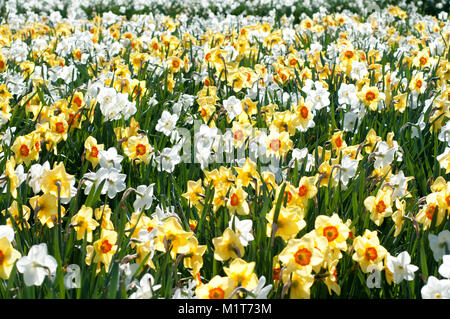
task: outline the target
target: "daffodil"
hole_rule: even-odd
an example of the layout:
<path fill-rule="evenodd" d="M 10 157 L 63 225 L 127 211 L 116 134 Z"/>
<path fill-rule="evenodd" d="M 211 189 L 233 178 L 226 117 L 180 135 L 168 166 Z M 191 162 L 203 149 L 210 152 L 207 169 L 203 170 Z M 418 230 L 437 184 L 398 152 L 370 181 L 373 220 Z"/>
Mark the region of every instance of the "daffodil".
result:
<path fill-rule="evenodd" d="M 104 149 L 104 145 L 102 144 L 98 144 L 97 141 L 94 137 L 90 136 L 85 140 L 84 146 L 85 148 L 86 155 L 85 155 L 87 160 L 92 163 L 93 168 L 95 168 L 99 162 L 99 151 L 100 151 Z"/>
<path fill-rule="evenodd" d="M 370 212 L 370 219 L 379 227 L 383 222 L 385 217 L 388 217 L 392 215 L 392 198 L 391 196 L 392 192 L 390 189 L 386 191 L 384 189 L 380 189 L 375 196 L 371 196 L 367 197 L 364 201 L 364 205 L 366 209 Z"/>
<path fill-rule="evenodd" d="M 302 208 L 298 207 L 285 207 L 281 206 L 278 217 L 276 221 L 274 221 L 275 205 L 268 214 L 267 212 L 266 219 L 268 222 L 266 228 L 266 235 L 270 237 L 275 228 L 275 237 L 279 236 L 285 241 L 295 237 L 306 225 L 306 223 L 302 217 L 304 213 Z"/>
<path fill-rule="evenodd" d="M 196 296 L 200 299 L 228 299 L 233 291 L 236 284 L 235 284 L 234 280 L 228 277 L 222 277 L 217 275 L 211 279 L 207 284 L 203 284 L 197 287 L 195 291 Z"/>
<path fill-rule="evenodd" d="M 71 222 L 76 232 L 77 236 L 77 240 L 83 240 L 86 235 L 87 242 L 92 242 L 92 232 L 100 225 L 93 217 L 93 211 L 91 207 L 86 207 L 84 204 L 79 211 L 72 217 Z"/>
<path fill-rule="evenodd" d="M 90 256 L 92 258 L 92 262 L 98 265 L 103 264 L 107 272 L 109 270 L 110 264 L 112 261 L 112 257 L 116 254 L 118 247 L 117 245 L 118 235 L 116 231 L 103 229 L 101 232 L 100 238 L 94 242 L 93 246 L 87 246 L 88 252 L 90 249 L 91 253 L 88 253 L 86 257 Z M 87 264 L 90 265 L 90 262 Z"/>
<path fill-rule="evenodd" d="M 227 207 L 230 213 L 231 214 L 238 213 L 236 214 L 243 215 L 248 215 L 249 213 L 249 206 L 246 200 L 246 199 L 248 195 L 241 187 L 237 188 L 232 187 L 229 193 L 229 199 L 227 202 Z"/>
<path fill-rule="evenodd" d="M 346 241 L 349 235 L 350 229 L 345 225 L 337 214 L 333 214 L 332 216 L 320 215 L 316 217 L 315 222 L 315 231 L 318 236 L 322 236 L 326 238 L 328 243 L 328 246 L 345 251 L 347 250 L 347 243 Z"/>
<path fill-rule="evenodd" d="M 189 239 L 193 236 L 193 233 L 185 231 L 175 217 L 170 217 L 164 221 L 164 223 L 157 228 L 157 232 L 155 240 L 155 248 L 159 251 L 166 252 L 170 250 L 170 253 L 174 259 L 177 254 L 185 254 L 189 251 L 190 245 Z"/>
<path fill-rule="evenodd" d="M 359 236 L 354 239 L 353 246 L 355 251 L 352 257 L 354 261 L 358 262 L 361 268 L 364 273 L 368 273 L 368 267 L 372 265 L 380 271 L 383 269 L 383 260 L 386 254 L 387 254 L 387 250 L 380 244 L 376 231 L 371 232 L 371 231 L 366 229 L 363 236 Z"/>
<path fill-rule="evenodd" d="M 72 188 L 75 182 L 74 176 L 67 173 L 65 169 L 64 163 L 60 162 L 59 164 L 54 163 L 54 168 L 51 170 L 44 169 L 44 173 L 42 177 L 41 188 L 44 193 L 52 194 L 56 197 L 65 198 L 71 198 L 72 192 Z"/>
<path fill-rule="evenodd" d="M 44 193 L 46 194 L 35 196 L 29 199 L 30 205 L 33 210 L 37 213 L 37 217 L 42 225 L 46 225 L 49 228 L 53 228 L 56 223 L 58 223 L 58 201 L 57 197 L 50 193 Z M 61 205 L 61 217 L 65 216 L 65 208 Z"/>
<path fill-rule="evenodd" d="M 236 258 L 231 262 L 229 267 L 224 267 L 224 271 L 227 276 L 235 281 L 238 286 L 241 286 L 248 290 L 254 289 L 258 284 L 258 279 L 254 271 L 255 266 L 255 262 L 246 263 L 242 258 Z"/>
<path fill-rule="evenodd" d="M 234 231 L 230 228 L 226 228 L 222 236 L 213 238 L 212 242 L 214 246 L 214 258 L 220 261 L 224 261 L 228 260 L 232 258 L 243 257 L 245 250 L 240 241 L 239 238 Z"/>
<path fill-rule="evenodd" d="M 0 278 L 6 280 L 9 278 L 11 272 L 15 262 L 18 259 L 22 256 L 19 251 L 13 248 L 10 241 L 5 237 L 1 237 L 0 240 Z"/>
<path fill-rule="evenodd" d="M 324 260 L 323 254 L 327 246 L 327 240 L 321 236 L 316 236 L 314 232 L 310 232 L 299 239 L 290 239 L 287 244 L 287 245 L 279 255 L 279 260 L 287 267 L 300 270 L 306 270 L 310 273 L 314 269 L 319 269 Z"/>

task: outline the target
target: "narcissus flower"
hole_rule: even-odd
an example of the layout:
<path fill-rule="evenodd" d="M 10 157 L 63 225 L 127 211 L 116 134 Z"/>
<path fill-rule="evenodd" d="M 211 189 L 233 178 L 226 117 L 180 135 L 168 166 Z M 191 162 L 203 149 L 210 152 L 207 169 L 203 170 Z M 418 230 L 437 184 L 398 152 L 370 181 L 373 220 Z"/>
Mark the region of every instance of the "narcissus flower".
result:
<path fill-rule="evenodd" d="M 227 276 L 235 281 L 238 286 L 241 286 L 248 290 L 254 289 L 258 284 L 258 279 L 254 271 L 255 266 L 255 262 L 248 263 L 240 258 L 236 258 L 231 262 L 229 267 L 224 267 L 224 271 Z"/>
<path fill-rule="evenodd" d="M 28 165 L 33 161 L 38 160 L 39 156 L 39 148 L 35 148 L 35 141 L 32 137 L 34 136 L 30 135 L 25 136 L 21 136 L 17 137 L 12 146 L 11 149 L 15 154 L 15 159 L 17 164 L 26 163 L 24 164 Z"/>
<path fill-rule="evenodd" d="M 27 256 L 25 256 L 18 260 L 16 264 L 17 270 L 24 275 L 24 279 L 26 286 L 33 286 L 31 285 L 40 286 L 47 275 L 50 279 L 54 279 L 54 278 L 58 264 L 55 258 L 47 253 L 47 247 L 46 243 L 42 243 L 38 245 L 33 245 L 30 249 Z"/>
<path fill-rule="evenodd" d="M 205 195 L 205 190 L 202 184 L 202 180 L 200 179 L 196 181 L 188 181 L 187 186 L 187 192 L 181 195 L 184 197 L 189 200 L 189 205 L 190 207 L 194 206 L 195 207 L 200 211 L 201 211 L 204 203 Z"/>
<path fill-rule="evenodd" d="M 354 261 L 358 262 L 361 268 L 364 273 L 369 273 L 368 266 L 374 265 L 379 271 L 383 270 L 383 260 L 388 251 L 384 247 L 380 245 L 378 237 L 376 231 L 371 232 L 367 228 L 363 235 L 355 238 L 353 244 L 355 252 L 352 257 Z"/>
<path fill-rule="evenodd" d="M 297 194 L 298 198 L 297 203 L 301 206 L 305 208 L 306 208 L 309 199 L 313 198 L 317 193 L 317 188 L 315 185 L 316 181 L 316 177 L 315 176 L 309 177 L 304 176 L 300 178 Z"/>
<path fill-rule="evenodd" d="M 316 217 L 315 224 L 315 229 L 317 236 L 322 236 L 326 238 L 329 246 L 335 248 L 345 251 L 347 248 L 347 243 L 346 241 L 348 237 L 350 232 L 349 228 L 345 225 L 337 214 L 333 214 L 332 216 L 320 215 Z"/>
<path fill-rule="evenodd" d="M 87 251 L 86 258 L 86 262 L 89 266 L 93 262 L 98 265 L 101 263 L 105 266 L 106 271 L 108 271 L 112 258 L 117 251 L 118 247 L 116 244 L 118 236 L 117 232 L 111 230 L 107 230 L 103 229 L 100 236 L 100 239 L 94 242 L 93 246 L 90 245 L 86 247 Z"/>
<path fill-rule="evenodd" d="M 93 209 L 90 207 L 86 207 L 84 204 L 79 211 L 73 216 L 71 220 L 71 224 L 74 228 L 76 232 L 77 236 L 77 240 L 83 240 L 86 235 L 87 242 L 92 242 L 92 232 L 100 225 L 93 217 Z"/>
<path fill-rule="evenodd" d="M 7 221 L 6 225 L 13 227 L 13 224 L 12 219 L 13 219 L 15 224 L 17 225 L 19 229 L 26 228 L 30 228 L 30 224 L 28 222 L 29 219 L 31 214 L 31 211 L 29 207 L 25 205 L 21 205 L 21 211 L 17 202 L 18 201 L 13 201 L 11 205 L 7 210 L 3 210 L 1 213 L 5 216 L 7 211 L 10 215 L 10 218 L 7 219 Z"/>
<path fill-rule="evenodd" d="M 398 284 L 404 280 L 410 281 L 414 279 L 414 274 L 419 268 L 416 266 L 410 264 L 411 260 L 409 253 L 406 251 L 402 251 L 396 258 L 388 254 L 387 261 L 387 267 L 389 271 L 393 273 L 393 279 L 396 284 Z"/>
<path fill-rule="evenodd" d="M 29 199 L 30 205 L 33 210 L 37 213 L 37 217 L 42 225 L 46 225 L 48 228 L 52 228 L 58 221 L 58 202 L 57 197 L 49 193 L 44 193 L 46 194 L 35 196 Z M 61 217 L 65 216 L 65 208 L 61 206 Z"/>
<path fill-rule="evenodd" d="M 242 167 L 234 167 L 234 168 L 238 174 L 236 178 L 236 185 L 244 187 L 246 187 L 251 183 L 258 180 L 257 166 L 255 162 L 254 162 L 249 158 L 247 158 Z"/>
<path fill-rule="evenodd" d="M 195 291 L 196 296 L 200 299 L 228 299 L 233 291 L 236 284 L 234 280 L 228 277 L 222 277 L 217 275 L 211 279 L 207 284 L 203 284 L 197 287 Z"/>
<path fill-rule="evenodd" d="M 12 247 L 11 242 L 5 237 L 1 237 L 0 240 L 0 278 L 7 280 L 9 277 L 13 267 L 16 260 L 20 258 L 21 256 L 20 252 Z"/>
<path fill-rule="evenodd" d="M 223 261 L 229 260 L 231 258 L 243 257 L 245 250 L 238 237 L 234 231 L 230 228 L 226 228 L 221 237 L 217 237 L 212 239 L 214 247 L 214 257 L 216 260 Z"/>
<path fill-rule="evenodd" d="M 184 254 L 188 253 L 190 248 L 190 244 L 189 240 L 193 235 L 193 233 L 185 231 L 175 217 L 170 217 L 165 220 L 163 224 L 158 227 L 156 236 L 155 241 L 155 246 L 156 250 L 164 252 L 170 251 L 173 258 L 175 258 L 176 254 Z"/>
<path fill-rule="evenodd" d="M 293 143 L 289 136 L 289 132 L 283 132 L 279 133 L 275 130 L 272 130 L 268 136 L 266 140 L 267 152 L 266 152 L 269 157 L 273 155 L 277 157 L 284 157 L 293 147 Z"/>
<path fill-rule="evenodd" d="M 375 196 L 371 196 L 367 197 L 364 201 L 364 205 L 366 209 L 370 212 L 370 219 L 379 227 L 383 222 L 384 218 L 392 215 L 392 200 L 391 196 L 392 192 L 390 189 L 387 191 L 380 189 Z"/>
<path fill-rule="evenodd" d="M 306 225 L 306 223 L 303 219 L 303 210 L 299 207 L 281 207 L 279 213 L 276 223 L 274 221 L 275 205 L 271 210 L 266 216 L 267 223 L 266 234 L 269 238 L 271 236 L 274 226 L 276 230 L 274 237 L 279 236 L 285 241 L 295 237 Z"/>
<path fill-rule="evenodd" d="M 434 192 L 426 196 L 426 202 L 424 206 L 420 209 L 416 216 L 416 221 L 423 225 L 424 230 L 428 229 L 431 225 L 434 215 L 437 214 L 436 219 L 436 226 L 439 226 L 442 222 L 446 214 L 446 210 L 441 206 L 439 204 L 438 197 L 438 193 Z"/>
<path fill-rule="evenodd" d="M 130 160 L 136 160 L 137 163 L 143 162 L 147 165 L 150 161 L 151 156 L 154 150 L 149 144 L 147 136 L 135 137 L 137 136 L 133 136 L 128 139 L 127 147 L 124 147 L 124 151 L 125 155 L 127 155 Z"/>
<path fill-rule="evenodd" d="M 314 276 L 309 272 L 305 270 L 296 270 L 291 272 L 284 270 L 282 276 L 282 280 L 286 283 L 290 279 L 290 284 L 289 297 L 292 299 L 310 299 L 310 289 L 314 282 Z"/>
<path fill-rule="evenodd" d="M 376 111 L 378 108 L 378 104 L 383 98 L 384 100 L 384 94 L 380 93 L 377 87 L 373 86 L 373 88 L 367 85 L 363 87 L 361 91 L 357 92 L 358 97 L 367 107 L 373 111 Z"/>
<path fill-rule="evenodd" d="M 299 239 L 290 239 L 287 244 L 287 245 L 279 255 L 279 260 L 290 269 L 303 270 L 310 272 L 315 268 L 316 269 L 321 265 L 324 259 L 323 253 L 327 246 L 327 240 L 321 236 L 316 236 L 314 232 L 310 232 Z"/>
<path fill-rule="evenodd" d="M 185 268 L 191 269 L 191 272 L 193 275 L 199 273 L 203 265 L 203 256 L 207 249 L 207 245 L 199 245 L 197 238 L 195 236 L 191 236 L 188 241 L 189 245 L 189 249 L 185 255 L 183 259 L 183 264 Z"/>
<path fill-rule="evenodd" d="M 95 168 L 99 162 L 99 152 L 104 149 L 104 145 L 102 144 L 98 144 L 97 141 L 94 137 L 90 136 L 89 136 L 86 140 L 84 144 L 86 155 L 85 155 L 87 160 L 92 163 L 93 168 Z"/>
<path fill-rule="evenodd" d="M 44 193 L 52 194 L 56 197 L 60 196 L 60 198 L 71 198 L 72 192 L 72 188 L 75 182 L 74 176 L 67 173 L 64 166 L 64 163 L 60 162 L 59 164 L 54 163 L 54 168 L 51 170 L 44 169 L 44 173 L 42 177 L 41 188 Z"/>
<path fill-rule="evenodd" d="M 229 193 L 229 199 L 227 202 L 227 207 L 230 213 L 231 214 L 238 213 L 236 214 L 243 215 L 248 215 L 249 213 L 249 206 L 247 202 L 246 203 L 246 199 L 248 195 L 241 187 L 237 188 L 232 187 Z"/>

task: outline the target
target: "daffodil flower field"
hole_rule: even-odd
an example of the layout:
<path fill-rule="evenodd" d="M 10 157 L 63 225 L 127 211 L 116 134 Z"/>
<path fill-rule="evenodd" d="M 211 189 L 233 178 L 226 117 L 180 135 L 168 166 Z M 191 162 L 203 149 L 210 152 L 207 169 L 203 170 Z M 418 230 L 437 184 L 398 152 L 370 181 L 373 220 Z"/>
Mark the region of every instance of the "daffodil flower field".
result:
<path fill-rule="evenodd" d="M 255 0 L 131 1 L 0 0 L 0 298 L 5 299 L 205 299 L 450 298 L 450 23 L 448 1 L 307 1 Z"/>

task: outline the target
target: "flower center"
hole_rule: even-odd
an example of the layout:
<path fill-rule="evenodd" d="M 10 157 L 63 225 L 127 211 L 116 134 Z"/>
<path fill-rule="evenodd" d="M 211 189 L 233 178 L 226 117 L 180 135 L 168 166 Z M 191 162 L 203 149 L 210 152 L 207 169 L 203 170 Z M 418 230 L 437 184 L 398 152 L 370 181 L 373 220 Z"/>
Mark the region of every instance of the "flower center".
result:
<path fill-rule="evenodd" d="M 275 268 L 274 267 L 272 274 L 274 282 L 275 281 L 280 279 L 281 268 L 279 267 Z"/>
<path fill-rule="evenodd" d="M 365 251 L 365 256 L 367 260 L 371 261 L 375 260 L 378 256 L 377 251 L 374 247 L 367 247 Z"/>
<path fill-rule="evenodd" d="M 338 232 L 337 228 L 334 226 L 328 226 L 323 229 L 323 236 L 325 236 L 327 238 L 328 242 L 334 241 L 338 236 L 339 233 Z"/>
<path fill-rule="evenodd" d="M 296 252 L 294 256 L 296 263 L 302 266 L 306 266 L 306 265 L 310 264 L 312 254 L 309 250 L 305 248 L 301 248 Z"/>
<path fill-rule="evenodd" d="M 366 93 L 365 97 L 368 102 L 369 100 L 369 102 L 374 100 L 375 98 L 376 97 L 374 92 L 370 91 Z"/>
<path fill-rule="evenodd" d="M 212 299 L 224 299 L 225 295 L 225 291 L 221 288 L 220 287 L 216 287 L 209 290 L 209 298 Z"/>
<path fill-rule="evenodd" d="M 308 116 L 309 112 L 307 108 L 308 107 L 303 106 L 300 110 L 300 114 L 302 118 L 306 119 Z"/>
<path fill-rule="evenodd" d="M 29 155 L 29 148 L 25 145 L 23 145 L 21 146 L 19 151 L 21 156 L 26 157 Z"/>
<path fill-rule="evenodd" d="M 104 254 L 108 253 L 110 250 L 111 252 L 112 246 L 106 238 L 105 240 L 103 240 L 101 245 L 100 248 L 101 252 Z"/>
<path fill-rule="evenodd" d="M 307 187 L 308 186 L 303 185 L 299 187 L 298 194 L 301 198 L 302 197 L 306 195 L 308 190 Z"/>
<path fill-rule="evenodd" d="M 338 136 L 335 141 L 335 143 L 337 147 L 338 148 L 340 148 L 341 147 L 343 142 L 340 136 Z"/>
<path fill-rule="evenodd" d="M 430 220 L 432 220 L 435 210 L 436 206 L 434 205 L 430 205 L 428 209 L 426 211 L 426 217 Z"/>
<path fill-rule="evenodd" d="M 139 155 L 144 155 L 146 152 L 146 146 L 142 144 L 138 144 L 136 147 L 136 153 L 139 157 Z"/>
<path fill-rule="evenodd" d="M 55 131 L 60 134 L 64 133 L 65 131 L 64 124 L 61 122 L 57 122 L 55 125 Z"/>
<path fill-rule="evenodd" d="M 234 134 L 234 139 L 238 141 L 242 140 L 244 136 L 243 132 L 241 131 L 243 130 L 237 130 Z"/>
<path fill-rule="evenodd" d="M 349 59 L 353 58 L 354 54 L 352 51 L 349 50 L 344 53 L 344 54 L 347 59 Z"/>
<path fill-rule="evenodd" d="M 420 63 L 422 66 L 426 64 L 427 62 L 427 58 L 426 57 L 422 57 L 418 60 L 420 60 Z"/>
<path fill-rule="evenodd" d="M 270 146 L 271 149 L 276 152 L 280 149 L 281 145 L 281 141 L 279 139 L 275 139 L 271 141 Z"/>
<path fill-rule="evenodd" d="M 231 197 L 230 204 L 233 206 L 238 206 L 240 201 L 239 198 L 236 194 L 233 194 Z"/>
<path fill-rule="evenodd" d="M 376 212 L 380 214 L 383 213 L 386 209 L 386 205 L 383 200 L 380 200 L 376 205 Z"/>
<path fill-rule="evenodd" d="M 77 96 L 77 97 L 74 98 L 73 103 L 77 105 L 78 109 L 79 107 L 80 109 L 82 102 L 81 98 Z"/>
<path fill-rule="evenodd" d="M 422 86 L 423 82 L 421 80 L 417 80 L 415 85 L 416 87 L 416 88 L 420 89 Z"/>
<path fill-rule="evenodd" d="M 91 151 L 91 156 L 95 158 L 99 157 L 98 156 L 98 152 L 99 154 L 98 148 L 96 146 L 92 146 Z"/>
<path fill-rule="evenodd" d="M 0 264 L 1 266 L 6 258 L 2 250 L 0 250 Z"/>

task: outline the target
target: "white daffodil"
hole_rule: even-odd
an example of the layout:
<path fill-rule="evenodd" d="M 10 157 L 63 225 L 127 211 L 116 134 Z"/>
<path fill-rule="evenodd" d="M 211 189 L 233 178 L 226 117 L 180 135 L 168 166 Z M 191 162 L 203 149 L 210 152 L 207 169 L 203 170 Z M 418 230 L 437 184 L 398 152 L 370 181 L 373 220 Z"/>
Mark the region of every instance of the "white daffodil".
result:
<path fill-rule="evenodd" d="M 228 116 L 231 121 L 242 113 L 243 109 L 242 108 L 241 101 L 234 96 L 232 96 L 222 102 L 225 109 L 227 112 Z"/>
<path fill-rule="evenodd" d="M 180 146 L 181 145 L 175 145 L 174 147 L 170 148 L 164 148 L 160 154 L 160 155 L 155 158 L 156 166 L 159 172 L 160 171 L 165 171 L 171 173 L 172 173 L 176 165 L 181 162 L 181 157 L 179 156 Z"/>
<path fill-rule="evenodd" d="M 249 294 L 246 298 L 247 299 L 267 299 L 268 292 L 269 293 L 272 289 L 272 285 L 270 284 L 266 286 L 265 287 L 266 282 L 266 278 L 263 276 L 261 276 L 258 281 L 258 286 L 251 291 L 249 291 L 253 294 Z"/>
<path fill-rule="evenodd" d="M 156 131 L 161 132 L 166 136 L 170 136 L 173 130 L 175 129 L 178 118 L 179 118 L 177 114 L 172 114 L 165 110 L 164 110 L 162 114 L 160 119 L 158 121 L 156 127 L 155 126 Z"/>
<path fill-rule="evenodd" d="M 47 275 L 50 279 L 54 279 L 55 275 L 56 275 L 57 263 L 55 258 L 47 253 L 47 247 L 46 243 L 42 243 L 38 245 L 33 245 L 30 249 L 27 256 L 23 257 L 16 262 L 17 270 L 24 275 L 24 278 L 26 286 L 33 286 L 31 285 L 40 286 Z"/>
<path fill-rule="evenodd" d="M 28 173 L 28 185 L 32 188 L 34 193 L 36 194 L 40 192 L 41 190 L 41 178 L 44 173 L 44 169 L 50 170 L 50 163 L 47 161 L 42 165 L 38 163 L 32 165 Z"/>
<path fill-rule="evenodd" d="M 449 230 L 445 230 L 436 235 L 430 234 L 429 233 L 428 238 L 430 245 L 430 247 L 433 252 L 433 256 L 436 261 L 439 261 L 445 255 L 449 254 L 450 252 L 450 232 Z"/>
<path fill-rule="evenodd" d="M 426 285 L 422 287 L 421 291 L 421 295 L 423 299 L 450 299 L 450 280 L 446 279 L 439 279 L 433 276 L 429 276 Z"/>
<path fill-rule="evenodd" d="M 236 234 L 239 238 L 242 245 L 245 247 L 247 246 L 249 242 L 254 240 L 254 237 L 252 233 L 252 227 L 253 223 L 251 219 L 240 220 L 234 215 L 233 215 L 229 222 L 229 227 L 234 230 Z"/>
<path fill-rule="evenodd" d="M 439 270 L 438 269 L 440 275 L 448 279 L 450 279 L 450 254 L 448 255 L 443 256 L 443 263 L 440 265 Z"/>
<path fill-rule="evenodd" d="M 356 88 L 354 84 L 350 84 L 342 83 L 339 89 L 338 94 L 338 103 L 341 104 L 347 104 L 353 107 L 359 103 L 359 100 L 356 94 L 357 92 Z"/>
<path fill-rule="evenodd" d="M 151 274 L 147 273 L 141 279 L 139 283 L 137 291 L 130 295 L 128 299 L 149 299 L 153 297 L 153 293 L 161 287 L 161 285 L 153 285 L 154 281 L 153 276 L 152 278 Z"/>
<path fill-rule="evenodd" d="M 152 184 L 148 186 L 144 185 L 139 185 L 136 189 L 136 199 L 133 204 L 134 211 L 139 213 L 143 210 L 148 210 L 151 206 L 153 202 L 154 197 L 153 194 L 154 189 L 153 191 L 154 184 Z"/>
<path fill-rule="evenodd" d="M 387 262 L 387 266 L 389 270 L 393 273 L 393 281 L 397 284 L 405 280 L 409 281 L 414 280 L 414 274 L 418 269 L 418 267 L 410 264 L 411 260 L 409 253 L 406 251 L 402 251 L 396 258 L 388 254 Z"/>
<path fill-rule="evenodd" d="M 99 163 L 102 168 L 114 168 L 120 171 L 121 171 L 122 167 L 121 168 L 121 163 L 123 159 L 123 156 L 118 154 L 117 150 L 115 147 L 111 147 L 107 150 L 100 150 L 99 153 Z"/>
<path fill-rule="evenodd" d="M 346 154 L 342 159 L 341 163 L 339 166 L 339 170 L 335 178 L 337 179 L 336 182 L 341 181 L 344 186 L 348 185 L 349 180 L 355 176 L 358 165 L 358 161 L 356 160 L 352 160 L 349 155 Z"/>
<path fill-rule="evenodd" d="M 396 152 L 396 148 L 390 148 L 388 144 L 383 141 L 378 144 L 375 154 L 375 160 L 374 167 L 377 168 L 381 168 L 383 167 L 391 164 L 394 158 L 395 152 Z"/>
<path fill-rule="evenodd" d="M 7 225 L 0 225 L 0 238 L 6 237 L 5 238 L 10 242 L 12 242 L 14 239 L 14 229 L 11 227 Z"/>
<path fill-rule="evenodd" d="M 107 169 L 102 167 L 96 173 L 96 188 L 104 181 L 103 187 L 101 193 L 102 195 L 107 194 L 110 199 L 115 198 L 116 194 L 125 190 L 126 186 L 125 182 L 126 176 L 125 174 L 120 174 L 120 171 L 114 168 Z"/>

